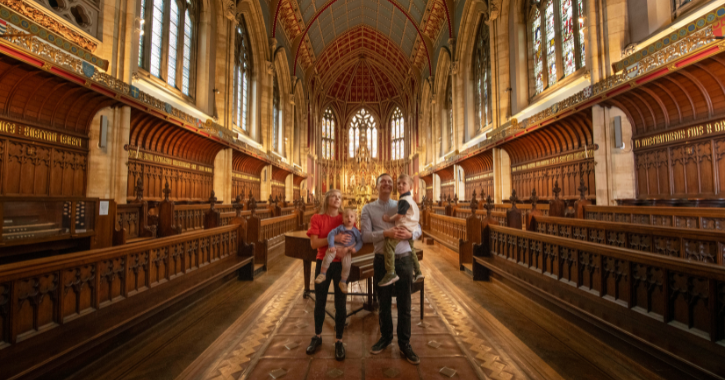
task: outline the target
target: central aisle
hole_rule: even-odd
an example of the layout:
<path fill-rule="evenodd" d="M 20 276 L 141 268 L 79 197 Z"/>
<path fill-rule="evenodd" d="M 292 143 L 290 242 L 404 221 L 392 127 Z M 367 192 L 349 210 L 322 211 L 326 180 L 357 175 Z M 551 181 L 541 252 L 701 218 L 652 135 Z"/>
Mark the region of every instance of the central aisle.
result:
<path fill-rule="evenodd" d="M 372 355 L 369 350 L 379 337 L 378 314 L 362 311 L 350 318 L 344 334 L 347 356 L 343 363 L 334 360 L 334 323 L 332 318 L 326 318 L 323 330 L 323 347 L 313 356 L 306 355 L 305 349 L 314 333 L 313 301 L 302 297 L 303 279 L 301 262 L 285 258 L 280 266 L 251 282 L 231 281 L 202 300 L 163 320 L 76 373 L 74 379 L 227 379 L 260 380 L 273 379 L 272 374 L 285 380 L 304 379 L 449 379 L 440 372 L 444 367 L 454 370 L 456 379 L 684 379 L 688 377 L 624 345 L 616 339 L 586 325 L 576 325 L 497 282 L 475 282 L 466 274 L 457 270 L 458 257 L 454 252 L 439 246 L 425 246 L 419 241 L 417 247 L 424 250 L 423 270 L 426 276 L 424 319 L 420 319 L 420 293 L 413 294 L 411 345 L 422 361 L 417 367 L 400 356 L 396 340 L 379 355 Z M 348 310 L 359 309 L 363 297 L 349 297 Z M 353 291 L 359 291 L 366 283 L 353 284 Z M 327 311 L 334 312 L 331 296 Z"/>

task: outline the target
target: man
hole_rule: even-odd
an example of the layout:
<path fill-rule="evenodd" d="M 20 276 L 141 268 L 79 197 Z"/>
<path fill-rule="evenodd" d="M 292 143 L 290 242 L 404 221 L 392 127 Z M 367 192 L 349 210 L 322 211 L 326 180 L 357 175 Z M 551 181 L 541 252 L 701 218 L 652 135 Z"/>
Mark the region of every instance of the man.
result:
<path fill-rule="evenodd" d="M 396 228 L 392 223 L 383 222 L 383 215 L 393 216 L 397 211 L 397 201 L 389 199 L 394 185 L 392 178 L 389 174 L 381 174 L 377 180 L 378 200 L 370 203 L 363 207 L 361 218 L 361 229 L 364 243 L 374 243 L 374 280 L 376 285 L 386 274 L 383 254 L 386 236 L 400 241 L 395 250 L 395 269 L 401 279 L 392 285 L 377 288 L 380 306 L 379 319 L 381 338 L 371 349 L 371 353 L 376 354 L 380 353 L 392 342 L 393 336 L 392 311 L 392 297 L 394 293 L 397 297 L 398 319 L 397 327 L 398 343 L 401 352 L 412 364 L 419 364 L 420 360 L 410 346 L 411 326 L 411 287 L 413 272 L 413 263 L 411 259 L 410 239 L 418 239 L 422 233 L 419 225 L 413 234 L 403 227 Z"/>

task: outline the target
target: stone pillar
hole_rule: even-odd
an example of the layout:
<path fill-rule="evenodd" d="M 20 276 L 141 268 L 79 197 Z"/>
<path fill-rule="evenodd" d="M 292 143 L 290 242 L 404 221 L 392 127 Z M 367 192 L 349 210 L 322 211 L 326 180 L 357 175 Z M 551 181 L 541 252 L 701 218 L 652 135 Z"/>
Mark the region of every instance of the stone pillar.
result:
<path fill-rule="evenodd" d="M 494 203 L 502 203 L 503 200 L 509 198 L 511 194 L 512 183 L 511 178 L 511 164 L 509 156 L 507 152 L 500 148 L 493 148 L 493 164 L 494 186 Z"/>
<path fill-rule="evenodd" d="M 286 179 L 285 182 L 285 200 L 287 201 L 291 201 L 293 200 L 294 190 L 293 174 L 289 174 Z"/>
<path fill-rule="evenodd" d="M 267 165 L 262 169 L 260 181 L 260 200 L 267 200 L 271 192 L 272 165 Z"/>
<path fill-rule="evenodd" d="M 125 204 L 127 199 L 128 164 L 128 151 L 124 150 L 124 145 L 129 144 L 131 111 L 130 107 L 126 106 L 118 108 L 104 108 L 95 115 L 89 130 L 89 147 L 87 197 L 112 198 L 118 203 Z M 99 148 L 99 140 L 101 120 L 102 115 L 108 119 L 107 139 L 105 148 Z"/>
<path fill-rule="evenodd" d="M 441 186 L 440 188 L 441 183 L 440 178 L 437 174 L 433 173 L 432 175 L 433 179 L 433 200 L 436 201 L 440 200 Z"/>
<path fill-rule="evenodd" d="M 213 187 L 217 200 L 227 204 L 232 202 L 233 198 L 232 193 L 232 167 L 233 153 L 232 149 L 222 149 L 217 155 L 214 162 L 214 166 Z"/>
<path fill-rule="evenodd" d="M 636 197 L 635 174 L 634 154 L 632 152 L 632 127 L 623 111 L 617 107 L 607 108 L 595 105 L 592 109 L 593 135 L 594 143 L 599 147 L 594 153 L 595 167 L 596 205 L 616 205 L 616 199 L 630 199 Z M 615 148 L 614 124 L 616 116 L 620 118 L 622 129 L 622 139 L 624 148 Z"/>

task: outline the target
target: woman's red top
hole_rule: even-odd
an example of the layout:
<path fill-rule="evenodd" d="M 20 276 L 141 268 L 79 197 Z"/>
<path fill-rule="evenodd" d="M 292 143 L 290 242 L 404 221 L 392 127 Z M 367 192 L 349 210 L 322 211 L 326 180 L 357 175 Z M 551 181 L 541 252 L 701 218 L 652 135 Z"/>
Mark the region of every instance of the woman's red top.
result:
<path fill-rule="evenodd" d="M 307 232 L 308 236 L 316 235 L 320 238 L 326 238 L 331 231 L 337 227 L 343 224 L 343 218 L 342 214 L 332 217 L 326 214 L 316 214 L 312 216 L 310 223 L 310 227 Z M 323 260 L 329 246 L 326 245 L 318 248 L 318 252 L 316 259 Z M 335 258 L 332 262 L 339 262 L 341 259 Z"/>

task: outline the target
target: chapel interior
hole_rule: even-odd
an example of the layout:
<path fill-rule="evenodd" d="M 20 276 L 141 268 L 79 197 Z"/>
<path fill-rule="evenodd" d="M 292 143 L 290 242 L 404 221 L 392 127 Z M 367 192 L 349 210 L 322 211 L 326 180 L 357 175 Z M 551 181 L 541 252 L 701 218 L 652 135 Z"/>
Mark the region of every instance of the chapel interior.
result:
<path fill-rule="evenodd" d="M 327 379 L 542 379 L 725 379 L 725 0 L 0 0 L 0 379 L 196 380 Z M 352 254 L 345 299 L 344 360 L 339 357 L 335 333 L 335 286 L 318 291 L 312 219 L 338 211 L 324 202 L 329 190 L 340 190 L 341 208 L 355 210 L 359 228 L 364 207 L 402 198 L 396 181 L 408 175 L 422 236 L 413 243 L 425 279 L 411 283 L 408 315 L 402 293 L 393 289 L 392 324 L 410 319 L 410 344 L 420 362 L 393 342 L 379 354 L 370 352 L 382 334 L 381 300 L 372 242 Z M 327 297 L 320 347 L 312 356 L 305 349 L 316 332 L 313 316 L 317 297 Z M 393 181 L 392 194 L 382 192 L 377 179 L 386 172 Z"/>

